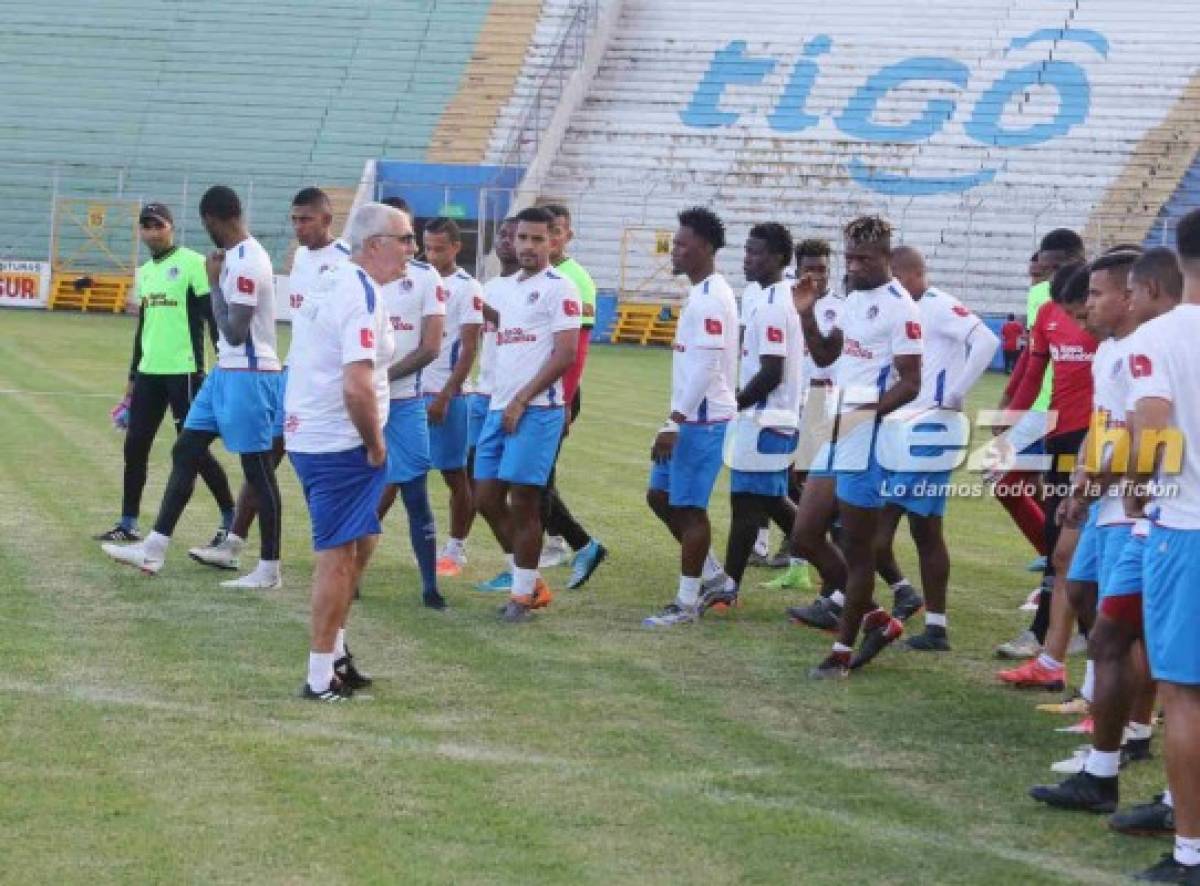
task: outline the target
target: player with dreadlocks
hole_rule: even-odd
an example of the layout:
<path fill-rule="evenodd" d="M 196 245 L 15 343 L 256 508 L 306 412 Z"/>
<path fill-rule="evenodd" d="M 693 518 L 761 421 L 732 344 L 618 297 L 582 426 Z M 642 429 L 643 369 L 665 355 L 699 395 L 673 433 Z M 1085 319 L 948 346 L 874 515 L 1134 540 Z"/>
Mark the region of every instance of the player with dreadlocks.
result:
<path fill-rule="evenodd" d="M 848 292 L 840 326 L 822 334 L 813 311 L 818 294 L 816 282 L 806 273 L 797 282 L 792 293 L 809 349 L 818 367 L 837 363 L 835 374 L 839 416 L 834 463 L 837 505 L 842 526 L 847 578 L 838 638 L 829 656 L 809 673 L 815 678 L 844 677 L 872 659 L 903 632 L 903 624 L 873 601 L 875 558 L 874 543 L 888 475 L 876 456 L 876 439 L 881 419 L 912 401 L 921 389 L 922 332 L 916 304 L 891 273 L 892 227 L 878 215 L 855 218 L 843 229 Z M 861 649 L 852 656 L 860 625 L 865 631 Z"/>

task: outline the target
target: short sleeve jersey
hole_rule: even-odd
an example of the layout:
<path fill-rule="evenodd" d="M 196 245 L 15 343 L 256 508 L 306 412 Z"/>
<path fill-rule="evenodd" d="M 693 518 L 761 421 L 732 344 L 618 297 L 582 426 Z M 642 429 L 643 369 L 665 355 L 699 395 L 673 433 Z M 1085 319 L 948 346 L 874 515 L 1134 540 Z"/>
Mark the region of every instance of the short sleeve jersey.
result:
<path fill-rule="evenodd" d="M 971 335 L 983 322 L 954 296 L 931 286 L 916 302 L 923 340 L 922 379 L 920 393 L 909 405 L 910 410 L 944 405 L 944 396 L 965 370 L 968 353 L 968 343 Z"/>
<path fill-rule="evenodd" d="M 139 269 L 137 282 L 142 311 L 140 347 L 142 356 L 136 371 L 150 375 L 189 374 L 203 368 L 203 330 L 193 329 L 189 313 L 189 300 L 207 295 L 210 290 L 204 257 L 192 250 L 178 246 L 165 256 L 147 261 Z"/>
<path fill-rule="evenodd" d="M 727 421 L 737 412 L 735 389 L 739 351 L 738 308 L 731 289 L 722 275 L 715 273 L 691 287 L 676 326 L 672 364 L 672 411 L 683 411 L 679 405 L 690 385 L 693 373 L 700 370 L 699 351 L 719 351 L 719 371 L 709 379 L 703 398 L 694 413 L 685 413 L 685 421 L 699 423 Z"/>
<path fill-rule="evenodd" d="M 767 426 L 790 430 L 796 428 L 801 400 L 801 366 L 803 359 L 803 337 L 798 314 L 792 301 L 790 289 L 785 283 L 779 283 L 765 289 L 746 320 L 742 349 L 740 385 L 744 388 L 762 368 L 762 357 L 780 357 L 784 360 L 782 381 L 752 408 L 762 416 Z"/>
<path fill-rule="evenodd" d="M 1153 520 L 1169 529 L 1200 530 L 1200 458 L 1194 458 L 1190 449 L 1200 437 L 1200 399 L 1195 396 L 1196 381 L 1200 376 L 1200 349 L 1195 345 L 1200 338 L 1200 305 L 1182 304 L 1139 327 L 1133 336 L 1126 359 L 1130 377 L 1132 404 L 1146 398 L 1160 398 L 1170 403 L 1166 450 L 1171 450 L 1170 439 L 1183 439 L 1183 467 L 1179 473 L 1161 472 L 1158 478 L 1158 491 L 1146 513 Z"/>
<path fill-rule="evenodd" d="M 458 268 L 452 275 L 442 278 L 442 286 L 446 296 L 446 317 L 443 336 L 438 356 L 421 374 L 422 393 L 438 393 L 442 391 L 459 360 L 462 346 L 462 327 L 466 325 L 482 325 L 482 288 L 478 281 L 464 270 Z"/>
<path fill-rule="evenodd" d="M 542 369 L 553 353 L 555 333 L 581 329 L 582 306 L 573 284 L 554 270 L 548 268 L 522 280 L 519 274 L 509 279 L 511 284 L 488 290 L 489 304 L 500 314 L 490 410 L 503 409 Z M 561 380 L 557 380 L 530 400 L 529 406 L 563 406 Z"/>
<path fill-rule="evenodd" d="M 849 412 L 862 405 L 875 403 L 898 379 L 893 363 L 895 357 L 923 354 L 923 338 L 919 312 L 911 297 L 895 279 L 875 289 L 854 291 L 847 295 L 841 318 L 844 341 L 842 352 L 837 363 L 835 379 L 842 392 L 841 412 Z"/>
<path fill-rule="evenodd" d="M 760 284 L 756 282 L 749 282 L 743 290 L 738 306 L 739 312 L 738 317 L 740 326 L 745 327 L 759 300 L 762 296 L 763 290 Z"/>
<path fill-rule="evenodd" d="M 380 288 L 382 302 L 394 334 L 394 363 L 418 348 L 420 342 L 423 318 L 430 316 L 444 316 L 446 312 L 446 296 L 440 275 L 428 264 L 410 260 L 407 264 L 404 276 Z M 421 371 L 391 381 L 390 392 L 392 399 L 406 399 L 420 395 L 421 389 Z"/>
<path fill-rule="evenodd" d="M 1130 390 L 1127 355 L 1132 336 L 1121 339 L 1109 338 L 1099 344 L 1091 366 L 1094 392 L 1094 409 L 1091 426 L 1092 431 L 1123 429 L 1127 426 L 1127 412 Z M 1126 517 L 1121 494 L 1118 490 L 1104 496 L 1101 500 L 1096 523 L 1103 526 L 1133 522 Z M 1101 466 L 1106 467 L 1111 459 L 1112 447 L 1107 445 L 1100 455 Z"/>
<path fill-rule="evenodd" d="M 1049 407 L 1058 413 L 1057 422 L 1051 434 L 1056 435 L 1086 428 L 1090 421 L 1093 395 L 1091 363 L 1099 343 L 1085 330 L 1058 304 L 1050 301 L 1040 309 L 1031 331 L 1030 351 L 1048 355 L 1053 376 L 1052 394 Z"/>
<path fill-rule="evenodd" d="M 320 275 L 343 261 L 348 260 L 350 253 L 348 246 L 336 240 L 319 249 L 313 250 L 300 245 L 294 254 L 291 272 L 288 278 L 289 309 L 294 313 L 300 308 L 306 295 L 313 290 Z M 292 346 L 295 347 L 294 336 Z"/>
<path fill-rule="evenodd" d="M 345 451 L 364 444 L 346 409 L 344 394 L 344 366 L 361 361 L 371 361 L 380 427 L 386 422 L 388 411 L 387 368 L 392 358 L 393 336 L 374 283 L 363 269 L 347 260 L 321 275 L 293 315 L 293 345 L 285 402 L 284 441 L 289 452 L 322 453 Z"/>
<path fill-rule="evenodd" d="M 478 373 L 474 385 L 474 392 L 490 397 L 493 390 L 495 365 L 497 346 L 497 326 L 485 318 L 481 329 L 478 366 Z M 483 286 L 483 298 L 485 303 L 492 305 L 504 302 L 504 290 L 515 282 L 515 276 L 501 276 L 490 280 Z"/>
<path fill-rule="evenodd" d="M 254 238 L 250 237 L 226 251 L 220 278 L 221 292 L 227 304 L 247 306 L 254 309 L 246 341 L 236 346 L 229 343 L 222 333 L 218 342 L 218 365 L 222 368 L 276 371 L 280 369 L 280 363 L 276 350 L 276 341 L 273 267 L 267 252 Z"/>

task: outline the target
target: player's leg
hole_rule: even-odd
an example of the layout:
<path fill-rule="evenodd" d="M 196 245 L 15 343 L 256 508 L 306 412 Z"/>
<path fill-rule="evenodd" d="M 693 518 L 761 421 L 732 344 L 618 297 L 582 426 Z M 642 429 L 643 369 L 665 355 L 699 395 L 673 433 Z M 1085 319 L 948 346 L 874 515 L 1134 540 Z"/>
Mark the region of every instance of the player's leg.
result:
<path fill-rule="evenodd" d="M 836 482 L 833 473 L 810 472 L 804 485 L 791 536 L 791 550 L 801 556 L 817 570 L 822 582 L 821 592 L 811 604 L 788 608 L 788 615 L 795 622 L 826 631 L 836 631 L 845 601 L 847 567 L 842 548 L 830 542 L 829 535 L 836 513 Z M 790 573 L 807 569 L 802 565 L 789 566 L 789 572 L 767 586 L 781 588 L 783 579 Z"/>
<path fill-rule="evenodd" d="M 282 586 L 280 561 L 282 508 L 273 454 L 269 449 L 259 452 L 241 453 L 240 458 L 246 484 L 252 488 L 259 505 L 260 559 L 254 570 L 245 576 L 222 583 L 222 586 L 257 589 L 276 589 Z"/>
<path fill-rule="evenodd" d="M 449 535 L 445 549 L 437 559 L 437 575 L 458 576 L 465 562 L 465 543 L 473 508 L 470 479 L 466 471 L 469 433 L 469 399 L 460 395 L 450 399 L 443 420 L 438 424 L 429 424 L 427 419 L 431 463 L 440 473 L 449 491 Z"/>
<path fill-rule="evenodd" d="M 508 593 L 512 588 L 514 565 L 512 550 L 508 501 L 508 484 L 499 478 L 505 443 L 501 410 L 490 410 L 484 418 L 476 448 L 473 468 L 475 508 L 489 526 L 505 557 L 505 566 L 493 579 L 475 585 L 477 591 Z"/>
<path fill-rule="evenodd" d="M 441 471 L 442 477 L 450 493 L 449 500 L 449 536 L 445 547 L 438 559 L 437 566 L 437 575 L 456 576 L 460 574 L 465 563 L 465 541 L 469 532 L 474 513 L 471 483 L 465 463 L 461 468 Z"/>
<path fill-rule="evenodd" d="M 422 474 L 400 483 L 400 494 L 407 514 L 410 542 L 417 561 L 422 583 L 422 601 L 426 607 L 441 611 L 446 608 L 446 601 L 438 590 L 436 575 L 437 551 L 437 535 L 436 522 L 430 505 L 427 487 L 427 474 Z"/>
<path fill-rule="evenodd" d="M 135 377 L 130 399 L 129 413 L 124 445 L 123 492 L 120 519 L 111 530 L 96 536 L 96 540 L 115 542 L 138 541 L 141 537 L 138 531 L 138 520 L 142 496 L 147 476 L 148 461 L 153 442 L 168 405 L 168 398 L 163 376 L 155 376 L 138 373 Z"/>
<path fill-rule="evenodd" d="M 229 530 L 234 516 L 234 506 L 229 479 L 222 465 L 210 451 L 206 451 L 202 457 L 199 467 L 199 475 L 212 495 L 219 509 L 221 530 Z M 193 376 L 189 375 L 168 376 L 168 392 L 171 410 L 177 434 L 181 432 L 194 399 L 198 392 L 194 387 Z"/>
<path fill-rule="evenodd" d="M 875 603 L 873 594 L 875 576 L 874 545 L 881 508 L 857 506 L 839 498 L 839 513 L 844 533 L 847 563 L 846 602 L 839 627 L 839 640 L 834 649 L 835 654 L 852 650 L 861 626 L 864 632 L 864 652 L 866 639 L 879 631 L 890 632 L 885 636 L 888 642 L 895 639 L 902 629 L 898 620 L 893 619 Z M 861 666 L 877 654 L 877 650 L 868 657 L 861 652 L 850 666 Z"/>
<path fill-rule="evenodd" d="M 744 491 L 730 493 L 731 519 L 727 542 L 724 566 L 729 580 L 725 590 L 730 599 L 721 601 L 727 603 L 735 599 L 756 542 L 758 534 L 764 520 L 768 520 L 767 509 L 767 499 L 763 496 Z"/>
<path fill-rule="evenodd" d="M 909 513 L 909 527 L 918 555 L 925 609 L 925 629 L 923 633 L 910 638 L 906 644 L 908 648 L 920 651 L 949 651 L 947 609 L 948 584 L 950 569 L 950 559 L 944 535 L 944 520 L 942 515 L 923 516 Z"/>

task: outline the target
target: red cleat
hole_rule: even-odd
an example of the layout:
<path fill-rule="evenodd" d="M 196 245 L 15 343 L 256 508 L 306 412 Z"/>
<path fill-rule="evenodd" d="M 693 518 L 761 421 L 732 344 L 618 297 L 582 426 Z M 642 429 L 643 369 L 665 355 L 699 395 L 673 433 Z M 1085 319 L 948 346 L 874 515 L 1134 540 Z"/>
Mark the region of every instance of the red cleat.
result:
<path fill-rule="evenodd" d="M 1045 668 L 1036 657 L 1015 668 L 1000 671 L 996 674 L 1001 681 L 1016 688 L 1033 689 L 1056 692 L 1062 692 L 1065 687 L 1065 669 L 1061 666 L 1057 668 Z"/>

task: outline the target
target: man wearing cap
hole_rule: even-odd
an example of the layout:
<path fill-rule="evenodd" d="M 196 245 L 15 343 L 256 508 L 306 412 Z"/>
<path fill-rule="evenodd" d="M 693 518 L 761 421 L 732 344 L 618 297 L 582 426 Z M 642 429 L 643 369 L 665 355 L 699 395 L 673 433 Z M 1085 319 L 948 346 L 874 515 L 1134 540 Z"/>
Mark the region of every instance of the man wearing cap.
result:
<path fill-rule="evenodd" d="M 166 411 L 169 406 L 178 433 L 205 376 L 204 329 L 206 323 L 215 348 L 217 332 L 209 296 L 210 290 L 203 255 L 175 244 L 173 218 L 168 207 L 160 203 L 148 203 L 139 214 L 140 238 L 152 257 L 140 267 L 137 276 L 139 314 L 125 396 L 113 414 L 115 423 L 125 429 L 123 497 L 119 520 L 113 528 L 94 537 L 98 540 L 128 542 L 140 540 L 138 518 L 151 447 Z M 218 536 L 228 529 L 235 508 L 227 477 L 218 460 L 206 451 L 198 470 L 217 502 L 222 517 Z"/>

